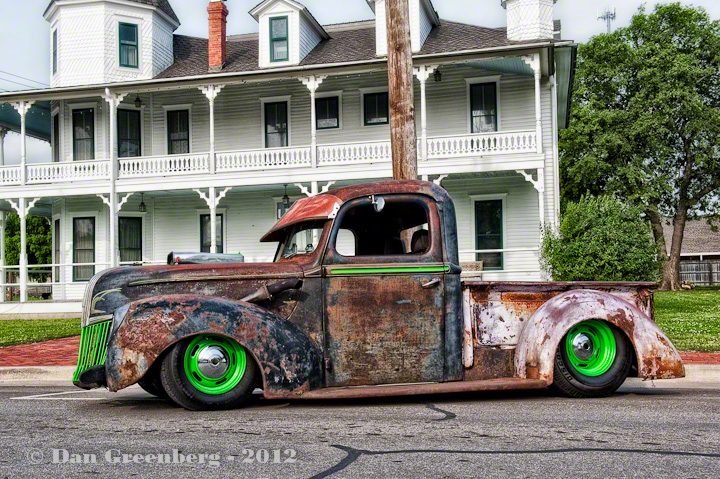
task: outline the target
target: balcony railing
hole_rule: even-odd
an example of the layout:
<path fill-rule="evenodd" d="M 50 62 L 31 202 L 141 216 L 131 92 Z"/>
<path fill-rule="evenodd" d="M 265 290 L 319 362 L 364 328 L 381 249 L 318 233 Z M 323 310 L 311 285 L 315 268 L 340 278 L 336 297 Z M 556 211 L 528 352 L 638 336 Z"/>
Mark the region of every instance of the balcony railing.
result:
<path fill-rule="evenodd" d="M 457 135 L 427 138 L 427 156 L 430 161 L 478 155 L 499 155 L 537 152 L 537 137 L 535 131 L 514 131 L 493 133 Z M 313 168 L 312 147 L 308 146 L 255 149 L 219 152 L 215 156 L 215 171 L 219 173 L 288 168 Z M 126 158 L 118 159 L 118 179 L 200 174 L 209 174 L 212 170 L 211 153 L 204 153 Z M 110 178 L 110 160 L 94 160 L 26 165 L 26 184 L 41 184 L 106 179 Z M 391 161 L 391 146 L 389 141 L 372 141 L 336 144 L 317 145 L 317 168 L 367 163 L 386 162 Z M 0 166 L 0 185 L 22 185 L 22 166 Z"/>
<path fill-rule="evenodd" d="M 281 148 L 272 148 L 234 151 L 217 153 L 216 157 L 217 161 L 217 171 L 224 172 L 267 169 L 274 168 L 307 167 L 312 166 L 312 155 L 310 147 L 285 147 Z"/>
<path fill-rule="evenodd" d="M 154 176 L 177 175 L 201 173 L 205 173 L 209 172 L 209 153 L 202 153 L 200 154 L 188 154 L 142 157 L 124 158 L 119 160 L 119 178 L 127 178 Z"/>

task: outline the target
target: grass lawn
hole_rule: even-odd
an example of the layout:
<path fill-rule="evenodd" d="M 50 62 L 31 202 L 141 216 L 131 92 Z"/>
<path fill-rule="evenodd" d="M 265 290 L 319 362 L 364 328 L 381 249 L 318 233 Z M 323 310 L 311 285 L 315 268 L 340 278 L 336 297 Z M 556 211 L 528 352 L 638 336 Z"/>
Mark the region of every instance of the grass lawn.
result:
<path fill-rule="evenodd" d="M 80 333 L 80 319 L 48 319 L 46 320 L 0 320 L 0 347 L 36 342 L 79 335 Z"/>
<path fill-rule="evenodd" d="M 720 352 L 720 291 L 716 288 L 699 289 L 675 292 L 659 291 L 655 292 L 655 306 L 656 322 L 668 336 L 679 351 Z"/>

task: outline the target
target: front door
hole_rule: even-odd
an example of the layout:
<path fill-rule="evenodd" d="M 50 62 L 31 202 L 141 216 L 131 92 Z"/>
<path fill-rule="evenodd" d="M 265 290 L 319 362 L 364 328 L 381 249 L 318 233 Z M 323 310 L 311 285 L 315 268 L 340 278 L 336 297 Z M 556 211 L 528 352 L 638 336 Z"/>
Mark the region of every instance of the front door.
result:
<path fill-rule="evenodd" d="M 444 361 L 444 268 L 438 215 L 433 202 L 419 195 L 388 195 L 383 210 L 377 213 L 369 198 L 354 200 L 342 208 L 335 223 L 324 262 L 325 346 L 327 386 L 369 385 L 439 381 L 443 379 Z"/>

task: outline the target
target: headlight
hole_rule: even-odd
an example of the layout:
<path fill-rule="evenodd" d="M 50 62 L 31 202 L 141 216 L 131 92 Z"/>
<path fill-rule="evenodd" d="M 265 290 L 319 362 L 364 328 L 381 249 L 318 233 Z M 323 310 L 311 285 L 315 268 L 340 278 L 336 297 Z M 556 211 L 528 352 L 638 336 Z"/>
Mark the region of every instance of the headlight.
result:
<path fill-rule="evenodd" d="M 82 303 L 81 324 L 81 328 L 83 328 L 94 322 L 103 321 L 112 318 L 112 312 L 105 312 L 93 311 L 93 303 L 95 287 L 98 281 L 109 269 L 95 274 L 88 283 L 86 287 Z"/>

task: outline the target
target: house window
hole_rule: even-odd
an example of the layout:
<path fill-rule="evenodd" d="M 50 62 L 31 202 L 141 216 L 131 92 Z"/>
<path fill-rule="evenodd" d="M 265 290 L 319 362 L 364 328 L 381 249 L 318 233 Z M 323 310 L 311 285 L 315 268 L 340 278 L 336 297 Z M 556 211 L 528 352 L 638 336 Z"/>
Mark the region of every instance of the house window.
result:
<path fill-rule="evenodd" d="M 189 110 L 172 110 L 167 112 L 168 146 L 168 154 L 186 154 L 190 152 Z"/>
<path fill-rule="evenodd" d="M 53 162 L 60 162 L 60 135 L 59 118 L 59 114 L 57 114 L 52 117 L 53 139 Z"/>
<path fill-rule="evenodd" d="M 201 252 L 211 252 L 211 233 L 210 214 L 201 214 L 200 219 L 201 247 Z M 223 214 L 216 214 L 216 239 L 217 253 L 223 253 Z"/>
<path fill-rule="evenodd" d="M 95 158 L 94 139 L 94 109 L 89 108 L 85 109 L 76 109 L 72 111 L 73 133 L 73 160 L 78 161 L 92 160 Z"/>
<path fill-rule="evenodd" d="M 118 157 L 134 157 L 141 156 L 141 130 L 140 111 L 136 110 L 117 109 L 118 135 Z"/>
<path fill-rule="evenodd" d="M 73 218 L 73 263 L 95 263 L 95 218 L 91 217 L 81 218 Z M 95 271 L 94 265 L 88 265 L 84 266 L 73 266 L 73 281 L 87 281 L 91 279 Z"/>
<path fill-rule="evenodd" d="M 339 111 L 339 97 L 333 95 L 332 97 L 316 98 L 316 129 L 328 129 L 339 128 L 340 124 Z"/>
<path fill-rule="evenodd" d="M 52 60 L 53 74 L 57 74 L 58 58 L 58 40 L 57 29 L 53 31 L 52 46 Z"/>
<path fill-rule="evenodd" d="M 278 17 L 270 18 L 270 56 L 271 62 L 283 61 L 287 61 L 289 57 L 288 28 L 288 16 Z"/>
<path fill-rule="evenodd" d="M 269 102 L 264 104 L 265 138 L 265 148 L 280 147 L 284 147 L 288 146 L 288 103 L 284 101 L 282 102 Z"/>
<path fill-rule="evenodd" d="M 364 114 L 364 126 L 382 124 L 389 124 L 388 96 L 388 92 L 379 92 L 377 93 L 368 93 L 364 94 L 363 102 Z"/>
<path fill-rule="evenodd" d="M 53 262 L 57 264 L 61 263 L 60 258 L 60 219 L 54 219 L 53 238 L 54 260 Z M 60 267 L 55 265 L 54 270 L 55 282 L 60 282 Z"/>
<path fill-rule="evenodd" d="M 492 250 L 503 249 L 503 199 L 494 199 L 492 200 L 475 201 L 475 246 L 477 250 Z M 503 270 L 503 253 L 499 252 L 493 253 L 476 253 L 476 261 L 483 261 L 483 270 Z"/>
<path fill-rule="evenodd" d="M 142 262 L 142 217 L 120 217 L 118 222 L 119 232 L 119 240 L 120 262 Z"/>
<path fill-rule="evenodd" d="M 138 26 L 134 24 L 124 23 L 120 23 L 119 26 L 119 63 L 121 67 L 138 68 Z"/>
<path fill-rule="evenodd" d="M 470 85 L 470 104 L 471 126 L 471 132 L 476 133 L 493 132 L 497 131 L 497 83 L 480 83 Z"/>

